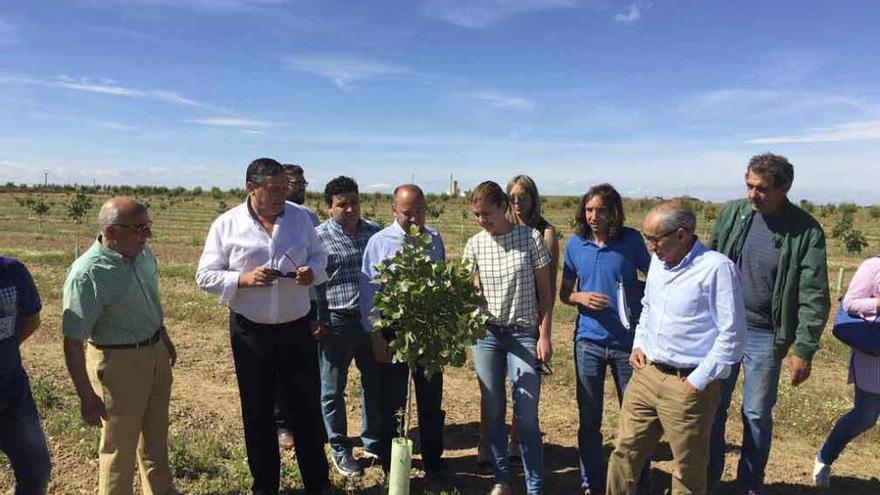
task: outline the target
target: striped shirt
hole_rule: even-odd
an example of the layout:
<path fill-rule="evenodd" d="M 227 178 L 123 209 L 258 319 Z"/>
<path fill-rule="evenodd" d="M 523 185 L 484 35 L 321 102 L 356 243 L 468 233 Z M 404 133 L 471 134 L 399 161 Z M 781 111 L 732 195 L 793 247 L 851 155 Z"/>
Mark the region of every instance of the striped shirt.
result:
<path fill-rule="evenodd" d="M 328 279 L 326 283 L 317 287 L 317 320 L 323 322 L 329 321 L 329 311 L 357 311 L 359 307 L 359 282 L 364 250 L 371 236 L 382 229 L 379 225 L 363 219 L 359 221 L 356 232 L 351 236 L 345 233 L 341 225 L 331 217 L 316 228 L 316 234 L 328 256 L 326 272 Z"/>
<path fill-rule="evenodd" d="M 515 225 L 509 233 L 494 236 L 483 230 L 469 239 L 464 249 L 462 257 L 468 265 L 478 276 L 483 294 L 487 301 L 486 309 L 490 317 L 490 324 L 502 326 L 517 326 L 534 329 L 539 323 L 539 306 L 534 271 L 550 264 L 550 256 L 541 234 L 536 230 L 526 226 Z"/>
<path fill-rule="evenodd" d="M 877 317 L 877 307 L 880 296 L 880 256 L 866 259 L 860 266 L 851 281 L 842 303 L 847 312 L 858 313 L 865 317 Z M 852 354 L 848 383 L 855 383 L 858 388 L 871 393 L 880 394 L 880 357 L 871 355 L 854 350 Z"/>
<path fill-rule="evenodd" d="M 147 246 L 133 260 L 103 246 L 100 235 L 95 243 L 72 264 L 68 272 L 63 291 L 62 331 L 64 336 L 79 341 L 89 340 L 99 345 L 115 345 L 136 343 L 151 338 L 163 323 L 163 313 L 159 296 L 157 260 Z"/>

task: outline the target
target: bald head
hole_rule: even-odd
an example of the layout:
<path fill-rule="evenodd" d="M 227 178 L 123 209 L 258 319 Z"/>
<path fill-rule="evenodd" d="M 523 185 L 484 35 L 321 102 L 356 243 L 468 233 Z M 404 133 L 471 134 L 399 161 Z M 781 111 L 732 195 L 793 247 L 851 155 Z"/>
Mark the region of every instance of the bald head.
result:
<path fill-rule="evenodd" d="M 394 197 L 392 203 L 392 212 L 396 221 L 404 231 L 408 231 L 411 225 L 415 225 L 421 228 L 425 225 L 426 219 L 426 201 L 423 191 L 418 186 L 411 184 L 403 184 L 394 189 Z"/>
<path fill-rule="evenodd" d="M 663 231 L 667 231 L 679 227 L 693 234 L 696 229 L 696 218 L 692 210 L 684 202 L 677 200 L 670 200 L 660 203 L 650 210 L 645 221 L 646 226 L 649 221 L 658 223 L 658 227 Z"/>
<path fill-rule="evenodd" d="M 98 214 L 99 225 L 102 230 L 111 225 L 142 215 L 146 213 L 146 209 L 143 205 L 132 198 L 128 197 L 113 197 L 104 202 Z"/>

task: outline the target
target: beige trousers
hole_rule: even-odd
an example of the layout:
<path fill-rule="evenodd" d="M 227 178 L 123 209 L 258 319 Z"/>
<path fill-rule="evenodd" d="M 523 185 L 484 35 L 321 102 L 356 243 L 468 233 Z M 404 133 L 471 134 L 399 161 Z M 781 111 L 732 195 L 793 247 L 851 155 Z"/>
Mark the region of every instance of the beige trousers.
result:
<path fill-rule="evenodd" d="M 175 492 L 169 467 L 167 442 L 172 375 L 168 350 L 161 338 L 155 345 L 133 349 L 99 349 L 91 345 L 87 345 L 86 356 L 87 368 L 92 387 L 105 404 L 109 418 L 103 424 L 99 450 L 99 495 L 129 495 L 133 493 L 133 478 L 136 459 L 139 468 L 142 491 L 146 495 L 164 495 Z"/>
<path fill-rule="evenodd" d="M 608 470 L 607 495 L 630 495 L 636 493 L 637 480 L 643 466 L 664 433 L 673 454 L 672 495 L 705 495 L 710 432 L 720 397 L 719 382 L 713 382 L 702 391 L 687 393 L 680 377 L 663 373 L 650 364 L 641 370 L 635 370 L 624 394 L 619 423 L 619 432 L 615 447 L 610 457 Z"/>

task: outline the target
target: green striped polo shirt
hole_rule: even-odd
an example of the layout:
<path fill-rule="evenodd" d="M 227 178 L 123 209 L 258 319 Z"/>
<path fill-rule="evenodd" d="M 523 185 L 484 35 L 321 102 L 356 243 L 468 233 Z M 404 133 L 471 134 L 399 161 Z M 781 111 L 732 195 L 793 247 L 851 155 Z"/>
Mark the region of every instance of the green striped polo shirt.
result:
<path fill-rule="evenodd" d="M 136 343 L 150 338 L 163 323 L 163 314 L 159 298 L 157 261 L 148 246 L 132 260 L 102 245 L 100 235 L 96 242 L 71 265 L 64 285 L 63 300 L 62 331 L 65 337 L 77 340 L 90 340 L 99 345 L 115 345 Z"/>

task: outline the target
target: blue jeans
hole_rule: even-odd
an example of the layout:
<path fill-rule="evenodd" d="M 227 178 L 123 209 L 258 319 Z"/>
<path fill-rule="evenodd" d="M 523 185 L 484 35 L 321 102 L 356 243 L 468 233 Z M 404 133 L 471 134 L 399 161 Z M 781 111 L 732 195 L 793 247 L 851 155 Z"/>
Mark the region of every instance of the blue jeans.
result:
<path fill-rule="evenodd" d="M 849 442 L 860 434 L 872 428 L 877 422 L 880 415 L 880 394 L 868 392 L 855 387 L 854 407 L 847 413 L 838 419 L 828 437 L 821 448 L 818 455 L 819 460 L 826 464 L 832 464 L 838 457 Z"/>
<path fill-rule="evenodd" d="M 723 472 L 725 449 L 725 427 L 732 394 L 741 368 L 743 369 L 743 403 L 741 413 L 743 428 L 742 448 L 737 471 L 737 483 L 744 490 L 760 490 L 763 485 L 765 471 L 771 447 L 773 425 L 772 411 L 777 401 L 779 380 L 781 371 L 781 357 L 777 357 L 774 352 L 774 333 L 749 329 L 743 361 L 732 368 L 730 376 L 721 381 L 721 400 L 714 422 L 711 434 L 707 482 L 710 489 L 718 485 Z"/>
<path fill-rule="evenodd" d="M 37 410 L 27 380 L 23 384 L 24 389 L 17 393 L 18 397 L 10 400 L 0 400 L 0 451 L 6 452 L 15 475 L 15 495 L 35 495 L 46 494 L 51 470 L 51 462 L 45 437 L 41 427 Z"/>
<path fill-rule="evenodd" d="M 361 438 L 365 449 L 376 452 L 378 448 L 380 421 L 380 394 L 377 365 L 373 357 L 369 335 L 364 331 L 358 314 L 347 314 L 331 311 L 329 332 L 319 342 L 320 371 L 321 381 L 321 403 L 324 423 L 330 446 L 334 454 L 351 453 L 353 443 L 347 434 L 347 411 L 345 403 L 345 392 L 350 364 L 354 360 L 361 376 Z"/>
<path fill-rule="evenodd" d="M 574 354 L 577 377 L 577 397 L 579 413 L 578 448 L 583 489 L 590 489 L 594 492 L 604 492 L 606 484 L 606 470 L 603 464 L 603 440 L 601 430 L 603 410 L 606 368 L 610 366 L 616 389 L 619 404 L 623 397 L 624 391 L 633 373 L 632 367 L 629 362 L 630 351 L 607 347 L 589 340 L 580 339 L 575 342 Z"/>
<path fill-rule="evenodd" d="M 495 479 L 497 483 L 509 483 L 510 473 L 505 419 L 506 397 L 505 377 L 510 376 L 514 413 L 519 434 L 523 464 L 528 493 L 533 495 L 542 493 L 543 483 L 543 459 L 542 442 L 538 421 L 538 408 L 541 379 L 536 354 L 538 332 L 536 328 L 504 327 L 488 325 L 486 338 L 478 340 L 473 349 L 473 359 L 480 386 L 482 405 L 486 419 L 488 440 L 495 465 Z"/>

